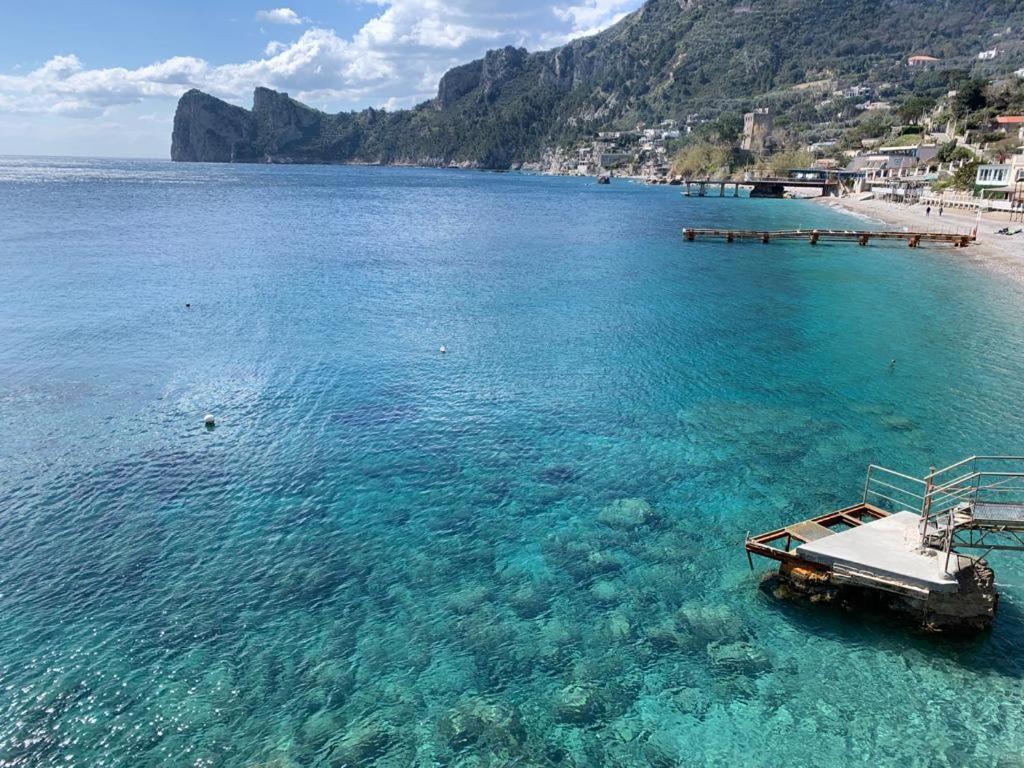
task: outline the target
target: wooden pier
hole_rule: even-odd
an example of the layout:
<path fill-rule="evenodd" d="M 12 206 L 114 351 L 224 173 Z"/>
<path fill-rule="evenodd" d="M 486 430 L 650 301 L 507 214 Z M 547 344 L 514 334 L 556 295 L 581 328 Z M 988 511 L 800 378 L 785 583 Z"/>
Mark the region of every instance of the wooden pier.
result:
<path fill-rule="evenodd" d="M 684 188 L 683 195 L 687 197 L 695 196 L 700 197 L 714 196 L 713 191 L 718 190 L 718 197 L 725 197 L 728 190 L 732 197 L 739 197 L 739 186 L 750 188 L 750 198 L 783 198 L 787 189 L 818 189 L 822 196 L 836 195 L 840 188 L 840 183 L 836 178 L 814 179 L 803 179 L 779 177 L 752 177 L 739 181 L 733 181 L 705 179 L 683 179 L 681 183 Z"/>
<path fill-rule="evenodd" d="M 905 241 L 909 247 L 917 247 L 924 243 L 950 244 L 956 247 L 966 247 L 977 239 L 975 234 L 927 232 L 836 230 L 830 229 L 762 231 L 752 230 L 740 230 L 683 228 L 682 233 L 685 240 L 691 242 L 699 238 L 722 239 L 729 243 L 741 240 L 754 240 L 766 244 L 774 240 L 795 240 L 806 241 L 813 245 L 823 242 L 855 242 L 861 246 L 867 246 L 871 240 Z"/>
<path fill-rule="evenodd" d="M 696 187 L 696 196 L 701 197 L 709 196 L 708 192 L 717 188 L 719 197 L 725 197 L 727 189 L 731 188 L 731 197 L 739 197 L 739 189 L 741 182 L 729 181 L 720 181 L 683 179 L 682 184 L 684 187 L 683 195 L 687 197 L 693 196 L 693 191 Z"/>
<path fill-rule="evenodd" d="M 812 542 L 842 530 L 859 526 L 867 522 L 887 517 L 888 512 L 868 503 L 861 503 L 843 509 L 830 512 L 811 519 L 747 538 L 745 544 L 751 568 L 754 566 L 750 556 L 754 554 L 785 563 L 797 563 L 802 560 L 795 552 L 796 546 Z"/>

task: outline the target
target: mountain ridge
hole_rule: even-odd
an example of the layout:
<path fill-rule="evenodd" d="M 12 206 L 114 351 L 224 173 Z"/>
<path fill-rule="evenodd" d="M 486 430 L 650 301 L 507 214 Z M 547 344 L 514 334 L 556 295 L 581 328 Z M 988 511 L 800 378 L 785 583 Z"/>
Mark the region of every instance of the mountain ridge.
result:
<path fill-rule="evenodd" d="M 504 168 L 538 160 L 546 148 L 604 129 L 685 118 L 687 114 L 747 108 L 765 94 L 820 78 L 902 79 L 907 55 L 924 52 L 940 56 L 947 65 L 975 66 L 972 56 L 1005 26 L 1019 31 L 1024 24 L 1024 6 L 1011 0 L 652 0 L 608 29 L 548 51 L 531 52 L 508 46 L 445 72 L 434 98 L 408 110 L 324 113 L 271 89 L 256 88 L 252 110 L 245 110 L 193 89 L 182 96 L 175 114 L 171 158 L 180 161 L 419 164 Z M 1020 62 L 1023 44 L 1009 54 Z"/>

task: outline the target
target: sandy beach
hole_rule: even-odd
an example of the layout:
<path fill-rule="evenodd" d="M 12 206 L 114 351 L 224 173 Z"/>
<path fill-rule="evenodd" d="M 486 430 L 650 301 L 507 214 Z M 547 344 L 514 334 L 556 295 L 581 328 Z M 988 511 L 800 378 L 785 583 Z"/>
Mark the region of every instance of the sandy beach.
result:
<path fill-rule="evenodd" d="M 950 249 L 959 255 L 972 259 L 979 259 L 993 266 L 1004 268 L 1024 278 L 1024 233 L 1011 236 L 996 234 L 997 230 L 1007 227 L 1012 231 L 1024 228 L 1024 224 L 1009 221 L 1009 215 L 1005 213 L 987 213 L 978 221 L 976 214 L 959 211 L 945 210 L 941 217 L 933 207 L 930 215 L 926 214 L 926 207 L 922 205 L 899 205 L 873 199 L 859 200 L 853 197 L 839 198 L 816 198 L 819 203 L 842 209 L 862 217 L 900 229 L 957 233 L 969 233 L 977 226 L 977 240 L 966 249 Z M 939 249 L 947 249 L 945 245 L 928 246 Z"/>

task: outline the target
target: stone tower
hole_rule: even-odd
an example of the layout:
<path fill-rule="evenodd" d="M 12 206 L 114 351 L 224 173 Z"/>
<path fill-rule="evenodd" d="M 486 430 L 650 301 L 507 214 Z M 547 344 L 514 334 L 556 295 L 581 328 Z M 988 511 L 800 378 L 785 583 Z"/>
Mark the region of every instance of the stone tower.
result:
<path fill-rule="evenodd" d="M 760 152 L 764 150 L 769 136 L 773 127 L 773 120 L 770 111 L 766 108 L 760 108 L 744 115 L 743 137 L 741 146 L 744 151 Z"/>

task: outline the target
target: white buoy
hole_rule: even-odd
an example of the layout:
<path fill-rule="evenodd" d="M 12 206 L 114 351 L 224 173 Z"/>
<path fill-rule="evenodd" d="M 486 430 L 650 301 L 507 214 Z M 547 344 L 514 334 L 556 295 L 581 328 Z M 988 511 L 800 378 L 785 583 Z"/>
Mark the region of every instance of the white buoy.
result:
<path fill-rule="evenodd" d="M 441 354 L 445 354 L 446 352 L 447 351 L 445 346 L 443 345 L 441 345 L 439 349 L 439 351 Z"/>
<path fill-rule="evenodd" d="M 210 427 L 215 426 L 215 417 L 211 414 L 207 414 L 204 418 L 204 422 L 205 426 Z"/>

